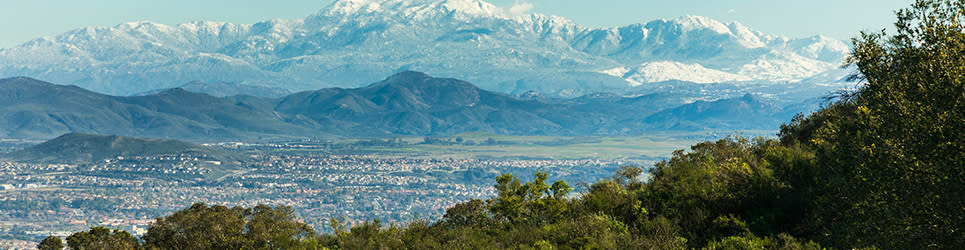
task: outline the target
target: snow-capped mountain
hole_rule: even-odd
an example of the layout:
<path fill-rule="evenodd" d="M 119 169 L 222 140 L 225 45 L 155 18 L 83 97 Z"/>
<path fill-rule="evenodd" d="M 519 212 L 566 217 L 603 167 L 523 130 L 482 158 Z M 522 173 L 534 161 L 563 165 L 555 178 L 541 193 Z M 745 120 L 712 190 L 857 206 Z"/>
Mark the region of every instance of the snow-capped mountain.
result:
<path fill-rule="evenodd" d="M 464 79 L 490 90 L 520 94 L 532 90 L 564 96 L 603 91 L 620 92 L 635 86 L 671 80 L 705 83 L 743 81 L 794 82 L 814 77 L 838 68 L 849 49 L 845 43 L 821 36 L 798 39 L 763 34 L 735 22 L 725 23 L 703 17 L 691 16 L 612 28 L 589 28 L 557 16 L 523 13 L 478 0 L 338 0 L 314 14 L 299 20 L 271 20 L 249 25 L 202 21 L 172 26 L 143 21 L 122 24 L 112 27 L 90 27 L 78 29 L 53 37 L 40 38 L 13 48 L 0 49 L 0 77 L 25 76 L 71 84 L 109 94 L 129 94 L 176 86 L 192 81 L 241 83 L 284 88 L 297 91 L 333 87 L 355 87 L 370 83 L 398 71 L 417 70 L 437 76 Z"/>
<path fill-rule="evenodd" d="M 752 81 L 752 78 L 745 76 L 706 68 L 698 64 L 688 64 L 679 62 L 665 61 L 658 61 L 644 63 L 634 68 L 621 67 L 608 70 L 601 72 L 607 74 L 625 79 L 633 86 L 639 86 L 646 83 L 670 81 L 672 80 L 687 81 L 697 83 L 702 83 Z"/>

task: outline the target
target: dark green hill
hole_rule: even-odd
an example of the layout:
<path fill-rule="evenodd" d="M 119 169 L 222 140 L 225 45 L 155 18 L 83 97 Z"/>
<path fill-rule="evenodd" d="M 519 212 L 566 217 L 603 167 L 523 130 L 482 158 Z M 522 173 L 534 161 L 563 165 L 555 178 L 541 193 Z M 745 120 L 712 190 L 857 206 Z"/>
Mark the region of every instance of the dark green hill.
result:
<path fill-rule="evenodd" d="M 116 135 L 205 140 L 256 138 L 262 136 L 275 137 L 293 134 L 306 134 L 314 132 L 285 122 L 271 112 L 269 108 L 248 106 L 222 98 L 175 89 L 148 96 L 122 97 L 103 95 L 73 86 L 56 85 L 33 79 L 20 77 L 0 80 L 0 137 L 44 139 L 67 133 L 118 134 Z"/>
<path fill-rule="evenodd" d="M 29 148 L 3 155 L 3 158 L 21 162 L 56 163 L 88 163 L 117 157 L 172 155 L 188 154 L 194 156 L 230 163 L 243 159 L 242 155 L 228 151 L 175 140 L 135 138 L 114 135 L 110 136 L 75 133 L 69 133 Z"/>
<path fill-rule="evenodd" d="M 789 111 L 752 95 L 709 102 L 702 101 L 687 103 L 688 96 L 672 92 L 660 92 L 633 97 L 602 93 L 571 99 L 539 98 L 533 95 L 519 97 L 483 90 L 470 83 L 454 79 L 432 77 L 422 73 L 407 70 L 365 87 L 352 89 L 332 88 L 297 93 L 275 99 L 241 95 L 220 98 L 176 88 L 145 96 L 121 97 L 103 95 L 72 86 L 56 85 L 28 78 L 0 79 L 0 137 L 35 139 L 47 139 L 66 133 L 115 134 L 125 136 L 184 139 L 194 141 L 248 140 L 314 137 L 379 137 L 397 135 L 450 135 L 465 132 L 483 132 L 518 135 L 621 135 L 666 130 L 690 131 L 717 130 L 769 129 L 790 118 Z"/>
<path fill-rule="evenodd" d="M 467 82 L 454 79 L 434 78 L 419 72 L 405 71 L 366 87 L 353 89 L 336 88 L 297 93 L 281 99 L 275 110 L 290 115 L 308 118 L 320 124 L 330 123 L 334 121 L 351 122 L 356 130 L 390 134 L 423 135 L 451 134 L 470 131 L 481 131 L 510 134 L 582 134 L 580 123 L 587 123 L 580 116 L 585 112 L 565 113 L 569 105 L 549 104 L 532 100 L 522 100 L 512 96 L 483 90 Z"/>
<path fill-rule="evenodd" d="M 176 117 L 183 120 L 185 124 L 195 123 L 199 126 L 182 128 L 170 127 L 166 124 L 159 124 L 164 131 L 160 133 L 142 133 L 147 137 L 170 137 L 169 134 L 188 132 L 183 136 L 177 136 L 173 138 L 191 138 L 192 133 L 196 137 L 221 139 L 226 138 L 249 138 L 257 136 L 274 136 L 310 134 L 317 132 L 287 123 L 262 104 L 246 105 L 240 102 L 232 102 L 228 99 L 215 97 L 205 94 L 190 92 L 179 88 L 175 88 L 153 95 L 123 98 L 126 103 L 140 107 L 152 112 Z M 144 127 L 148 129 L 153 127 Z"/>

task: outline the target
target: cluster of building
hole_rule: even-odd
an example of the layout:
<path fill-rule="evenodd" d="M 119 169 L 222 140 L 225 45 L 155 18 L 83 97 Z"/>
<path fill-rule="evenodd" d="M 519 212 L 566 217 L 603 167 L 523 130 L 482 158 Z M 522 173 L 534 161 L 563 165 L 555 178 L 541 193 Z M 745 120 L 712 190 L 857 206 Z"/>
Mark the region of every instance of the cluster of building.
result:
<path fill-rule="evenodd" d="M 317 231 L 326 231 L 330 217 L 351 224 L 377 218 L 385 222 L 402 222 L 417 219 L 438 219 L 448 207 L 471 198 L 485 199 L 493 196 L 494 177 L 504 173 L 512 173 L 527 181 L 535 171 L 547 171 L 552 177 L 568 180 L 595 180 L 610 176 L 621 163 L 602 160 L 493 160 L 412 158 L 395 155 L 338 155 L 275 153 L 252 153 L 252 158 L 240 166 L 225 166 L 200 158 L 188 157 L 168 158 L 132 157 L 113 159 L 85 165 L 0 163 L 0 174 L 0 183 L 0 239 L 11 238 L 39 240 L 46 236 L 43 232 L 66 232 L 86 230 L 93 226 L 105 226 L 127 230 L 140 235 L 156 217 L 165 216 L 199 202 L 209 204 L 250 207 L 259 204 L 293 207 L 298 218 L 314 226 Z"/>

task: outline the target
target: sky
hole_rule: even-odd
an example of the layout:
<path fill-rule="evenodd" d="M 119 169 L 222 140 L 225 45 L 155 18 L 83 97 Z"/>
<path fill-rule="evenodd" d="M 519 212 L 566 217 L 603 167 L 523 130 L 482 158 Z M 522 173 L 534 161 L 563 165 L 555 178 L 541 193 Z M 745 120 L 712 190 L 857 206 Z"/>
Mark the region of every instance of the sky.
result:
<path fill-rule="evenodd" d="M 894 26 L 894 10 L 908 7 L 914 0 L 668 0 L 489 0 L 489 2 L 501 7 L 566 17 L 580 24 L 592 27 L 614 27 L 660 19 L 670 19 L 685 15 L 705 16 L 722 21 L 737 21 L 751 28 L 768 34 L 802 38 L 820 34 L 842 40 L 847 40 L 858 35 L 860 31 L 876 31 Z M 201 20 L 220 21 L 248 24 L 271 19 L 299 19 L 310 15 L 330 4 L 333 0 L 286 0 L 282 1 L 252 0 L 0 0 L 0 48 L 9 48 L 36 38 L 60 34 L 70 30 L 90 26 L 113 26 L 121 23 L 146 20 L 169 25 Z"/>

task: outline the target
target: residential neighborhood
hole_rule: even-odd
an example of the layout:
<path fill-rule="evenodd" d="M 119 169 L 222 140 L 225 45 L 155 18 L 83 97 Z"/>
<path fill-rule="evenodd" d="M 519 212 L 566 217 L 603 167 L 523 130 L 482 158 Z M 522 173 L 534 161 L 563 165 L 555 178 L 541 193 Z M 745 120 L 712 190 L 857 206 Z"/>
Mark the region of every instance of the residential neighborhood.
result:
<path fill-rule="evenodd" d="M 266 153 L 251 153 L 251 158 L 235 166 L 224 165 L 201 155 L 177 155 L 117 157 L 90 164 L 48 164 L 0 162 L 0 240 L 38 240 L 50 235 L 62 236 L 94 226 L 103 226 L 125 230 L 140 236 L 157 216 L 163 216 L 197 203 L 251 207 L 258 204 L 294 207 L 298 218 L 324 231 L 329 219 L 334 218 L 353 224 L 373 219 L 399 223 L 421 219 L 440 217 L 448 207 L 472 198 L 485 199 L 494 195 L 495 176 L 508 172 L 526 180 L 538 171 L 548 172 L 554 178 L 570 181 L 578 188 L 578 180 L 592 180 L 609 177 L 623 162 L 596 159 L 562 160 L 540 159 L 513 160 L 505 159 L 496 160 L 413 157 L 396 154 L 348 154 L 292 153 L 285 151 L 258 151 Z"/>

